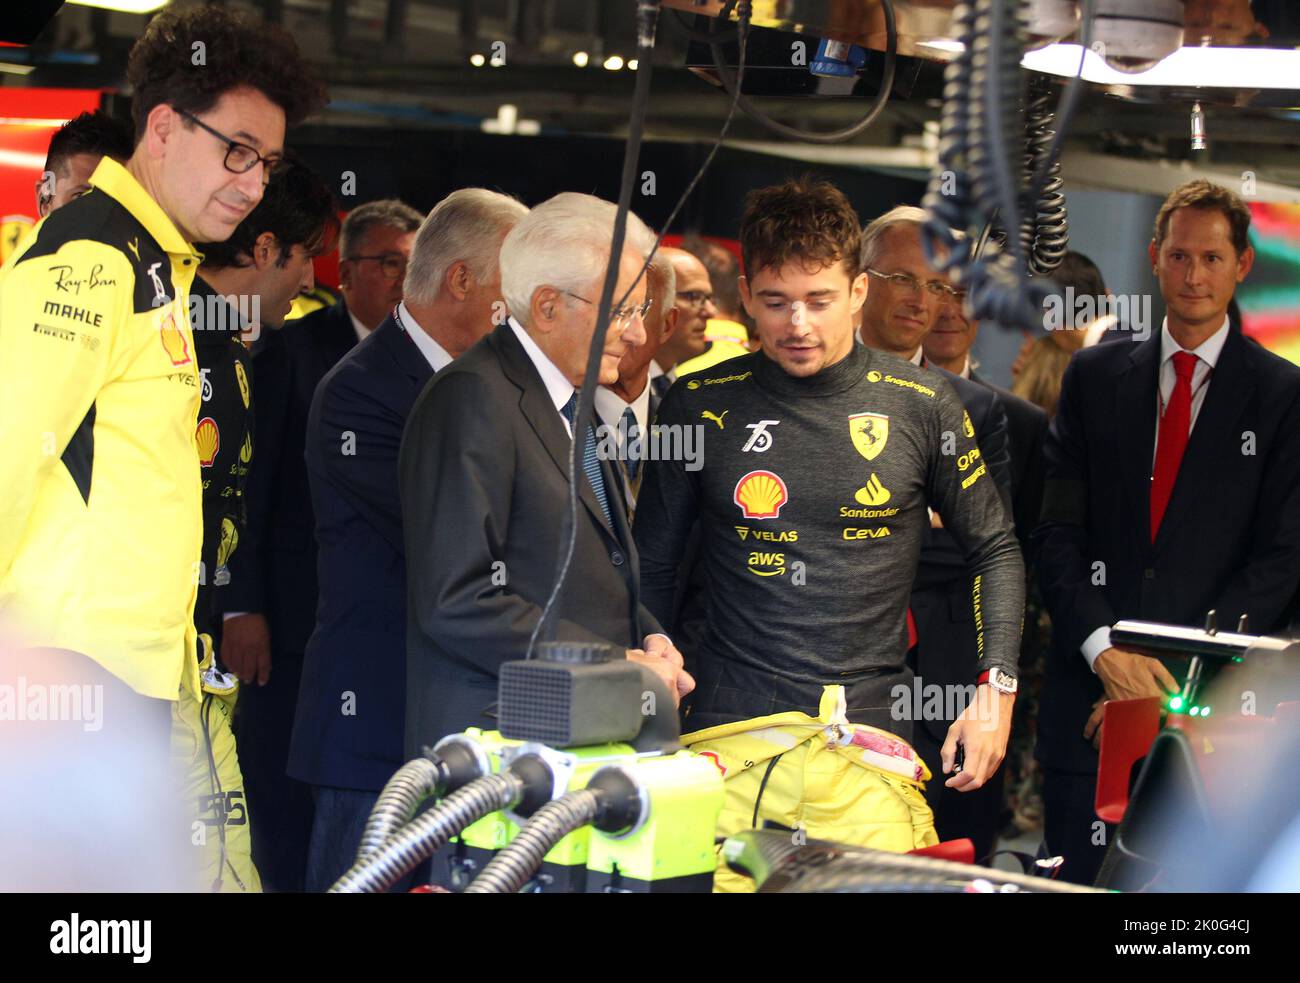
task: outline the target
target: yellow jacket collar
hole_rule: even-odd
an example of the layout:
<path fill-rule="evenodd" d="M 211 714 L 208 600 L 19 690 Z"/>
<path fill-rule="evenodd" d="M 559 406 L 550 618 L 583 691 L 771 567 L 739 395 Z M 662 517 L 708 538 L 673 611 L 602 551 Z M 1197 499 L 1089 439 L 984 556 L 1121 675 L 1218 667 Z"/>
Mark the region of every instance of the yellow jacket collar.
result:
<path fill-rule="evenodd" d="M 112 158 L 104 156 L 91 176 L 89 183 L 103 191 L 124 206 L 145 228 L 163 250 L 171 254 L 199 256 L 158 204 L 145 190 L 128 170 Z"/>

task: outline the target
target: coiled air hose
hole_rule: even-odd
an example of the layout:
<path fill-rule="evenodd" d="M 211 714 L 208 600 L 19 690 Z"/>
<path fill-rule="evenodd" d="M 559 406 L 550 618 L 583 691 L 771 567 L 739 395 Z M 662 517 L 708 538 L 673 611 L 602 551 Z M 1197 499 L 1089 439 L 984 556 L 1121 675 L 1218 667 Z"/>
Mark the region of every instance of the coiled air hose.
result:
<path fill-rule="evenodd" d="M 1045 174 L 1045 181 L 1035 201 L 1026 201 L 1026 214 L 1020 228 L 1022 251 L 1026 258 L 1030 273 L 1037 276 L 1048 276 L 1058 268 L 1068 248 L 1068 231 L 1067 210 L 1059 159 L 1053 159 L 1054 131 L 1050 128 L 1053 120 L 1050 83 L 1037 79 L 1031 86 L 1025 117 L 1026 142 L 1025 155 L 1026 169 L 1031 177 L 1041 171 Z M 1033 194 L 1033 189 L 1029 188 L 1026 194 Z"/>
<path fill-rule="evenodd" d="M 452 837 L 480 819 L 504 809 L 518 809 L 526 815 L 548 800 L 554 790 L 555 775 L 550 766 L 535 754 L 520 754 L 505 771 L 474 780 L 453 792 L 436 805 L 395 832 L 371 853 L 357 861 L 329 890 L 330 895 L 367 895 L 387 890 L 444 846 Z"/>
<path fill-rule="evenodd" d="M 595 791 L 587 788 L 568 792 L 540 808 L 529 820 L 513 841 L 492 858 L 464 893 L 517 893 L 528 881 L 540 866 L 544 857 L 564 836 L 592 822 L 599 809 L 599 798 Z"/>
<path fill-rule="evenodd" d="M 1025 193 L 1022 136 L 1014 125 L 1020 98 L 1020 60 L 1025 37 L 1025 8 L 1022 0 L 975 0 L 957 7 L 952 18 L 964 49 L 945 69 L 944 107 L 941 117 L 939 160 L 922 203 L 930 215 L 922 230 L 922 242 L 930 264 L 951 276 L 966 289 L 969 308 L 974 317 L 1033 328 L 1042 323 L 1042 305 L 1049 291 L 1046 284 L 1028 278 L 1020 231 L 1021 200 Z M 977 256 L 971 233 L 996 216 L 1015 233 L 1002 248 L 992 242 Z"/>
<path fill-rule="evenodd" d="M 491 764 L 485 752 L 475 739 L 463 734 L 454 734 L 440 740 L 425 756 L 406 763 L 387 782 L 369 816 L 355 859 L 359 862 L 379 849 L 398 829 L 409 821 L 423 802 L 432 795 L 449 793 L 491 772 Z"/>
<path fill-rule="evenodd" d="M 594 774 L 584 789 L 570 791 L 543 806 L 534 813 L 515 839 L 489 862 L 478 876 L 466 889 L 465 893 L 517 893 L 540 867 L 546 854 L 568 834 L 589 824 L 603 832 L 616 835 L 626 835 L 647 819 L 651 808 L 648 792 L 632 771 L 620 764 L 604 766 Z"/>
<path fill-rule="evenodd" d="M 476 821 L 499 810 L 513 808 L 524 792 L 524 781 L 512 772 L 504 772 L 478 779 L 456 791 L 394 834 L 380 847 L 356 864 L 330 888 L 329 893 L 379 893 L 385 891 L 448 842 L 454 836 Z"/>
<path fill-rule="evenodd" d="M 437 765 L 427 758 L 417 758 L 403 765 L 387 782 L 369 816 L 355 859 L 359 861 L 374 853 L 396 830 L 409 821 L 421 803 L 437 791 L 440 774 Z"/>

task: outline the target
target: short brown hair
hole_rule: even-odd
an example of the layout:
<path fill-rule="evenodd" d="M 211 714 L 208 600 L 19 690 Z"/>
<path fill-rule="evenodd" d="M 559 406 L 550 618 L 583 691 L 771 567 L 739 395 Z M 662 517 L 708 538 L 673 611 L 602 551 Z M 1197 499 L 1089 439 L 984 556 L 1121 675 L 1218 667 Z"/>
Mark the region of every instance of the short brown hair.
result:
<path fill-rule="evenodd" d="M 750 191 L 740 229 L 741 252 L 746 275 L 751 278 L 766 267 L 778 269 L 795 259 L 808 267 L 824 268 L 841 261 L 845 263 L 850 279 L 858 275 L 861 229 L 858 215 L 842 191 L 825 180 L 805 177 Z"/>
<path fill-rule="evenodd" d="M 164 103 L 195 115 L 210 109 L 225 92 L 245 85 L 257 90 L 284 111 L 287 127 L 293 127 L 325 103 L 325 89 L 303 60 L 294 38 L 278 25 L 258 23 L 219 7 L 206 6 L 167 10 L 154 18 L 129 52 L 126 77 L 134 91 L 132 109 L 137 144 L 143 135 L 148 114 L 157 106 Z"/>
<path fill-rule="evenodd" d="M 1167 234 L 1172 213 L 1179 208 L 1190 207 L 1206 210 L 1219 210 L 1229 222 L 1231 241 L 1239 256 L 1249 247 L 1249 231 L 1251 216 L 1249 209 L 1238 195 L 1229 190 L 1204 179 L 1197 179 L 1182 185 L 1174 190 L 1165 200 L 1156 216 L 1154 230 L 1154 242 L 1158 250 Z"/>

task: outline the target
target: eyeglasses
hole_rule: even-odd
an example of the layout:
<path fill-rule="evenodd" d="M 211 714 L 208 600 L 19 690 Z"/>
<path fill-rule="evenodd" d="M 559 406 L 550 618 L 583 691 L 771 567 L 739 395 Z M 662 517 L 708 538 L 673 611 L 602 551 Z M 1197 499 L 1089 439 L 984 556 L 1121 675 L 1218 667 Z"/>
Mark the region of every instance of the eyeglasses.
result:
<path fill-rule="evenodd" d="M 715 302 L 715 294 L 703 291 L 694 290 L 690 291 L 678 291 L 676 295 L 678 298 L 683 299 L 690 305 L 698 307 Z"/>
<path fill-rule="evenodd" d="M 407 267 L 408 258 L 398 252 L 373 255 L 357 255 L 344 258 L 354 261 L 372 260 L 379 262 L 383 275 L 389 279 L 396 279 L 404 275 Z"/>
<path fill-rule="evenodd" d="M 887 281 L 909 293 L 919 293 L 923 288 L 937 299 L 959 301 L 964 299 L 965 291 L 954 288 L 939 281 L 931 280 L 923 283 L 911 275 L 902 273 L 885 273 L 868 268 L 867 273 Z"/>
<path fill-rule="evenodd" d="M 227 145 L 227 149 L 224 161 L 225 168 L 232 173 L 242 174 L 252 170 L 259 162 L 263 164 L 262 181 L 264 186 L 269 183 L 273 175 L 284 166 L 284 158 L 280 156 L 263 156 L 253 147 L 234 140 L 205 123 L 190 112 L 182 109 L 175 109 L 177 113 Z"/>
<path fill-rule="evenodd" d="M 611 312 L 610 319 L 618 328 L 625 329 L 635 317 L 643 321 L 653 303 L 653 299 L 647 299 L 643 304 L 635 306 L 619 308 Z M 565 295 L 581 301 L 595 307 L 594 302 L 568 291 L 560 291 Z"/>

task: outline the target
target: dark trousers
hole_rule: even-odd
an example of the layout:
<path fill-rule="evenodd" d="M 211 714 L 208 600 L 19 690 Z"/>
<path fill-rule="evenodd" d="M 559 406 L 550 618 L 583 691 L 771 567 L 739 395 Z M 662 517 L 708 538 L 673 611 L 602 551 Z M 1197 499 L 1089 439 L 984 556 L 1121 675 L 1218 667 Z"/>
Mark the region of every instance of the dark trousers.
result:
<path fill-rule="evenodd" d="M 1045 767 L 1043 783 L 1045 840 L 1048 855 L 1061 855 L 1065 859 L 1058 879 L 1086 885 L 1094 884 L 1108 847 L 1118 827 L 1101 823 L 1095 812 L 1096 774 L 1076 774 Z"/>
<path fill-rule="evenodd" d="M 925 725 L 916 725 L 912 744 L 933 773 L 925 791 L 925 797 L 935 816 L 936 830 L 941 841 L 969 838 L 973 842 L 976 862 L 981 863 L 993 852 L 1000 832 L 1006 764 L 1005 760 L 986 784 L 974 792 L 962 792 L 946 787 L 944 783 L 953 776 L 943 774 L 940 752 L 942 741 L 936 740 Z"/>
<path fill-rule="evenodd" d="M 313 805 L 309 786 L 287 776 L 286 768 L 303 664 L 303 654 L 273 653 L 270 677 L 266 686 L 246 685 L 241 687 L 236 718 L 236 740 L 248 803 L 253 857 L 266 891 L 301 892 L 304 888 L 308 843 L 311 836 Z"/>
<path fill-rule="evenodd" d="M 367 821 L 379 795 L 373 791 L 312 785 L 311 792 L 314 803 L 314 813 L 306 873 L 306 891 L 323 894 L 352 867 Z M 428 866 L 423 863 L 388 889 L 388 893 L 404 893 L 419 879 L 420 884 L 428 881 Z"/>

